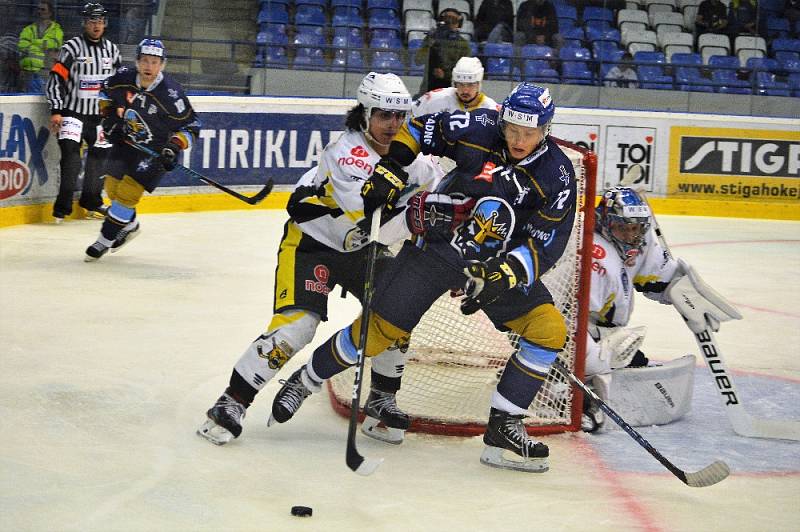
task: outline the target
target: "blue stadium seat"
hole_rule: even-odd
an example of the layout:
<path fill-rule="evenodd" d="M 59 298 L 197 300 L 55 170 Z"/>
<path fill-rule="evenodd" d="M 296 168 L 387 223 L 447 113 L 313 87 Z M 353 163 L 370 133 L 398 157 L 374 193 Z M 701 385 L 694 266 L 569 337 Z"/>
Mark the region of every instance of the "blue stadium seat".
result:
<path fill-rule="evenodd" d="M 259 25 L 264 24 L 289 24 L 289 16 L 285 5 L 281 4 L 272 4 L 260 10 L 257 18 L 257 22 Z"/>
<path fill-rule="evenodd" d="M 571 5 L 559 2 L 555 2 L 554 6 L 559 23 L 561 22 L 561 19 L 568 19 L 574 21 L 576 25 L 578 19 L 577 15 L 577 11 L 576 7 Z"/>
<path fill-rule="evenodd" d="M 560 49 L 558 55 L 562 62 L 563 63 L 577 63 L 581 64 L 583 68 L 588 68 L 588 61 L 591 61 L 592 55 L 588 48 L 580 47 L 575 47 L 565 46 Z"/>
<path fill-rule="evenodd" d="M 398 52 L 390 51 L 376 51 L 373 56 L 371 68 L 376 71 L 389 72 L 397 74 L 403 74 L 405 70 L 405 66 L 402 61 Z"/>
<path fill-rule="evenodd" d="M 560 83 L 560 77 L 556 69 L 539 67 L 534 64 L 540 62 L 537 60 L 532 60 L 530 61 L 526 61 L 522 74 L 525 81 L 530 81 L 542 83 L 551 83 L 556 84 Z"/>
<path fill-rule="evenodd" d="M 418 49 L 422 46 L 423 40 L 421 39 L 413 39 L 408 42 L 408 70 L 410 75 L 422 75 L 425 67 L 425 60 L 417 64 L 415 56 Z"/>
<path fill-rule="evenodd" d="M 781 18 L 769 17 L 766 22 L 766 37 L 768 41 L 776 38 L 787 38 L 791 32 L 789 19 Z"/>
<path fill-rule="evenodd" d="M 391 50 L 398 50 L 403 48 L 402 41 L 397 37 L 390 38 L 378 37 L 379 38 L 373 37 L 370 41 L 370 48 L 374 49 Z"/>
<path fill-rule="evenodd" d="M 594 77 L 591 71 L 587 67 L 585 63 L 579 62 L 566 62 L 562 64 L 562 74 L 561 78 L 563 83 L 567 84 L 588 85 L 594 85 Z"/>
<path fill-rule="evenodd" d="M 361 72 L 366 70 L 365 63 L 361 51 L 350 49 L 335 49 L 330 68 L 335 71 L 350 71 Z"/>
<path fill-rule="evenodd" d="M 332 25 L 334 28 L 339 27 L 356 27 L 360 28 L 364 25 L 364 21 L 361 15 L 358 7 L 350 6 L 338 6 L 333 9 L 332 21 Z"/>
<path fill-rule="evenodd" d="M 614 28 L 613 23 L 606 20 L 595 20 L 597 19 L 588 21 L 584 24 L 588 37 L 590 30 L 592 34 L 601 33 Z"/>
<path fill-rule="evenodd" d="M 773 52 L 781 51 L 785 51 L 796 52 L 800 53 L 800 39 L 779 38 L 775 39 L 771 42 L 771 48 Z"/>
<path fill-rule="evenodd" d="M 774 73 L 766 71 L 755 71 L 754 74 L 755 90 L 755 94 L 774 96 L 791 96 L 791 90 L 788 82 L 777 81 Z"/>
<path fill-rule="evenodd" d="M 602 29 L 594 27 L 587 27 L 585 30 L 586 40 L 590 43 L 597 41 L 610 41 L 620 43 L 621 39 L 621 35 L 619 30 L 615 28 L 606 28 Z"/>
<path fill-rule="evenodd" d="M 327 21 L 323 7 L 318 5 L 301 5 L 297 7 L 295 14 L 295 24 L 302 25 L 312 25 L 325 26 Z"/>
<path fill-rule="evenodd" d="M 618 62 L 625 52 L 615 42 L 602 40 L 592 42 L 592 52 L 594 59 L 603 62 Z"/>
<path fill-rule="evenodd" d="M 670 63 L 673 65 L 673 73 L 677 90 L 699 92 L 714 92 L 713 87 L 709 80 L 703 76 L 700 69 L 702 66 L 702 58 L 700 54 L 696 53 L 674 53 L 671 57 Z"/>
<path fill-rule="evenodd" d="M 367 0 L 367 9 L 370 10 L 374 8 L 381 9 L 388 9 L 393 10 L 395 14 L 399 13 L 400 9 L 400 2 L 397 0 Z"/>
<path fill-rule="evenodd" d="M 795 59 L 800 59 L 800 52 L 796 52 L 784 50 L 780 50 L 773 52 L 773 57 L 780 62 L 783 61 Z"/>
<path fill-rule="evenodd" d="M 269 46 L 265 49 L 263 57 L 260 56 L 261 64 L 256 66 L 266 66 L 272 68 L 288 68 L 288 60 L 286 50 L 284 47 L 278 46 Z"/>
<path fill-rule="evenodd" d="M 368 26 L 371 28 L 379 28 L 396 29 L 401 27 L 401 22 L 394 10 L 379 8 L 374 8 L 368 11 Z"/>
<path fill-rule="evenodd" d="M 542 74 L 542 72 L 553 69 L 553 65 L 552 61 L 556 56 L 554 49 L 545 45 L 539 45 L 532 44 L 523 46 L 520 50 L 520 56 L 523 61 L 523 74 L 526 80 L 532 80 L 534 77 L 541 76 L 552 78 L 551 73 Z M 556 71 L 556 78 L 559 76 Z"/>
<path fill-rule="evenodd" d="M 585 39 L 584 31 L 582 27 L 573 27 L 571 28 L 560 29 L 560 33 L 564 42 L 563 46 L 567 47 L 571 46 L 574 47 L 578 47 L 582 46 Z"/>
<path fill-rule="evenodd" d="M 487 43 L 484 47 L 484 55 L 486 58 L 486 73 L 488 79 L 508 79 L 511 74 L 511 69 L 513 61 L 514 51 L 513 45 L 509 43 Z"/>
<path fill-rule="evenodd" d="M 354 46 L 363 47 L 364 40 L 362 35 L 362 31 L 360 27 L 343 27 L 333 27 L 333 37 L 345 37 L 350 44 L 350 46 Z"/>
<path fill-rule="evenodd" d="M 288 38 L 285 32 L 285 26 L 281 25 L 277 26 L 267 26 L 267 29 L 258 33 L 256 37 L 256 44 L 260 46 L 269 44 L 280 45 L 288 45 Z"/>
<path fill-rule="evenodd" d="M 716 69 L 711 71 L 712 80 L 717 92 L 721 93 L 738 94 L 752 94 L 750 82 L 739 79 L 736 71 L 727 69 Z"/>
<path fill-rule="evenodd" d="M 314 5 L 319 6 L 324 8 L 327 7 L 327 0 L 294 0 L 295 6 L 306 5 Z"/>
<path fill-rule="evenodd" d="M 352 7 L 356 8 L 360 10 L 362 6 L 362 0 L 331 0 L 330 4 L 333 9 L 340 7 Z"/>
<path fill-rule="evenodd" d="M 596 20 L 609 22 L 608 23 L 613 25 L 614 19 L 613 11 L 611 9 L 594 6 L 585 6 L 583 12 L 582 18 L 584 24 L 590 21 Z"/>
<path fill-rule="evenodd" d="M 785 59 L 778 59 L 778 71 L 784 72 L 788 74 L 800 73 L 800 58 L 787 58 Z"/>
<path fill-rule="evenodd" d="M 800 97 L 800 73 L 791 73 L 788 78 L 788 83 L 792 90 L 795 97 Z"/>
<path fill-rule="evenodd" d="M 633 55 L 634 61 L 637 65 L 637 71 L 641 89 L 648 89 L 671 90 L 673 87 L 673 80 L 671 76 L 665 74 L 663 66 L 666 62 L 665 54 L 662 52 L 638 51 Z"/>
<path fill-rule="evenodd" d="M 400 40 L 400 30 L 393 28 L 373 28 L 371 31 L 371 39 L 375 39 Z"/>

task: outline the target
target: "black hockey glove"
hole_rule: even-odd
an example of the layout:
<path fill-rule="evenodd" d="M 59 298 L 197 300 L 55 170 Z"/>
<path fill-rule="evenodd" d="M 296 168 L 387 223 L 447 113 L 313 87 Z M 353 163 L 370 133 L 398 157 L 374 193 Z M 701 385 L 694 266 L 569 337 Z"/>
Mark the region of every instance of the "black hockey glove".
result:
<path fill-rule="evenodd" d="M 360 189 L 364 204 L 365 213 L 367 217 L 377 209 L 384 205 L 389 210 L 393 209 L 408 179 L 408 175 L 399 164 L 388 158 L 382 158 L 377 164 L 372 174 Z"/>
<path fill-rule="evenodd" d="M 176 165 L 176 160 L 178 155 L 181 151 L 181 147 L 171 141 L 162 148 L 159 160 L 166 171 L 170 171 L 174 169 Z"/>
<path fill-rule="evenodd" d="M 407 225 L 412 234 L 420 235 L 429 232 L 449 233 L 456 229 L 460 224 L 471 216 L 471 212 L 476 202 L 474 199 L 465 197 L 461 195 L 434 194 L 427 192 L 419 192 L 409 199 L 406 214 Z"/>
<path fill-rule="evenodd" d="M 126 136 L 125 131 L 125 125 L 123 120 L 112 114 L 102 119 L 101 124 L 104 136 L 106 141 L 112 144 L 117 145 L 124 142 Z"/>
<path fill-rule="evenodd" d="M 469 265 L 464 271 L 468 279 L 464 289 L 466 297 L 462 301 L 460 307 L 463 314 L 469 315 L 495 300 L 508 290 L 527 282 L 525 270 L 522 264 L 511 255 L 504 258 L 494 257 L 484 262 L 477 262 Z"/>

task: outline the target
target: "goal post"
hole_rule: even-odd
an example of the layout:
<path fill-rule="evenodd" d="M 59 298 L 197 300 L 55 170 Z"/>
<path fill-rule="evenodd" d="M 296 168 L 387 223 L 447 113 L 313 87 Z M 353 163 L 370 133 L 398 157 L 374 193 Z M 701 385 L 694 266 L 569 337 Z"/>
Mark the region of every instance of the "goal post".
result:
<path fill-rule="evenodd" d="M 488 418 L 491 394 L 517 344 L 515 335 L 498 331 L 482 311 L 467 317 L 460 312 L 459 301 L 445 293 L 427 312 L 412 333 L 401 390 L 397 394 L 398 406 L 411 416 L 410 431 L 444 435 L 471 436 L 483 434 Z M 568 331 L 567 344 L 559 357 L 579 378 L 583 375 L 592 255 L 597 158 L 595 153 L 560 139 L 555 139 L 574 165 L 577 181 L 578 203 L 574 226 L 564 256 L 542 278 L 566 320 Z M 552 370 L 531 405 L 525 422 L 530 434 L 543 434 L 579 430 L 582 398 L 559 372 Z M 349 369 L 328 380 L 329 398 L 335 411 L 345 417 L 349 417 L 352 394 L 353 370 Z M 370 372 L 365 370 L 363 386 L 369 386 Z"/>

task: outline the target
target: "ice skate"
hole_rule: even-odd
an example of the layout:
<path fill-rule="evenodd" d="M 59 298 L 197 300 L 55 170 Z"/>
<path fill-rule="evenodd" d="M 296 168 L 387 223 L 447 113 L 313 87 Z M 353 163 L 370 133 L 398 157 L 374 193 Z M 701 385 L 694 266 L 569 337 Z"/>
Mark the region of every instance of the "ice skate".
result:
<path fill-rule="evenodd" d="M 528 472 L 546 472 L 549 468 L 549 450 L 547 445 L 530 438 L 527 433 L 522 420 L 524 416 L 512 414 L 492 408 L 483 440 L 487 446 L 481 456 L 481 462 L 492 467 L 517 470 Z M 506 450 L 514 453 L 513 457 L 504 456 Z"/>
<path fill-rule="evenodd" d="M 246 410 L 245 406 L 238 402 L 226 393 L 222 395 L 212 407 L 207 412 L 208 420 L 197 430 L 197 434 L 217 445 L 223 445 L 238 437 L 242 431 L 242 421 L 245 416 Z"/>
<path fill-rule="evenodd" d="M 397 406 L 395 394 L 372 389 L 364 407 L 365 418 L 361 427 L 362 433 L 375 439 L 393 444 L 399 444 L 403 442 L 405 432 L 410 426 L 410 417 Z"/>
<path fill-rule="evenodd" d="M 283 423 L 291 419 L 300 407 L 305 399 L 314 392 L 318 392 L 321 388 L 321 384 L 315 383 L 308 375 L 304 366 L 293 373 L 288 380 L 280 380 L 279 382 L 283 385 L 274 398 L 272 408 L 272 412 L 268 421 L 268 427 L 276 423 Z"/>
<path fill-rule="evenodd" d="M 108 210 L 108 206 L 102 205 L 95 210 L 88 210 L 87 208 L 86 215 L 86 219 L 94 219 L 101 220 L 105 219 Z"/>
<path fill-rule="evenodd" d="M 84 260 L 86 262 L 93 262 L 97 261 L 104 255 L 109 251 L 109 247 L 105 245 L 98 241 L 96 241 L 86 249 Z"/>
<path fill-rule="evenodd" d="M 584 395 L 583 404 L 583 410 L 581 418 L 581 428 L 584 432 L 593 433 L 600 431 L 603 427 L 605 420 L 604 412 L 590 399 L 588 395 Z"/>
<path fill-rule="evenodd" d="M 111 253 L 115 253 L 121 249 L 125 245 L 140 235 L 140 225 L 137 219 L 127 225 L 120 231 L 110 249 Z"/>

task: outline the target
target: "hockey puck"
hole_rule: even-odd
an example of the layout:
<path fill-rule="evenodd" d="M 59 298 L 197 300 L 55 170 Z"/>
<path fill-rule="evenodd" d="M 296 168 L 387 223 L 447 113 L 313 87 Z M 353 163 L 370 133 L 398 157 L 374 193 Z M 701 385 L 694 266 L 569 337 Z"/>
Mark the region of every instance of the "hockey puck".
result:
<path fill-rule="evenodd" d="M 312 508 L 303 506 L 293 506 L 291 509 L 291 515 L 301 517 L 308 517 L 312 516 Z"/>

